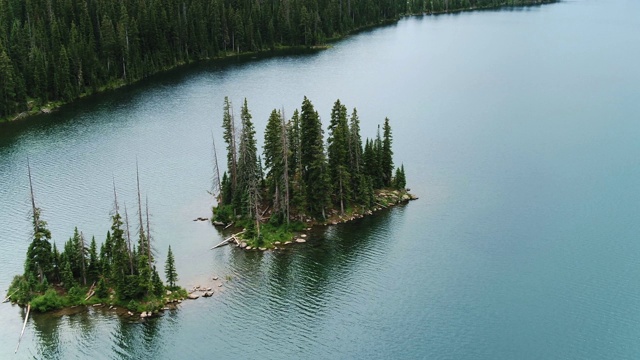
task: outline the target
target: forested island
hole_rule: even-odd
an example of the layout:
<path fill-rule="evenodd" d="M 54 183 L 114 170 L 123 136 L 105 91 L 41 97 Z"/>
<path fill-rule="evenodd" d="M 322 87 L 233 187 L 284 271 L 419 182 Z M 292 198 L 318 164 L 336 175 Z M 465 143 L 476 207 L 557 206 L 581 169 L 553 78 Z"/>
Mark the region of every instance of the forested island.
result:
<path fill-rule="evenodd" d="M 395 21 L 407 14 L 430 14 L 497 7 L 551 3 L 557 0 L 304 0 L 264 2 L 256 1 L 205 0 L 163 1 L 53 0 L 0 0 L 0 121 L 19 119 L 38 112 L 47 112 L 55 107 L 87 95 L 128 84 L 176 66 L 206 59 L 224 58 L 232 55 L 274 51 L 293 48 L 305 49 L 318 46 L 365 28 Z"/>
<path fill-rule="evenodd" d="M 166 286 L 162 281 L 156 268 L 148 211 L 148 202 L 143 212 L 138 180 L 138 205 L 137 234 L 131 234 L 128 212 L 125 205 L 123 218 L 114 183 L 114 205 L 111 228 L 99 250 L 94 236 L 88 244 L 83 234 L 76 228 L 72 236 L 64 245 L 62 251 L 58 250 L 45 221 L 41 217 L 41 209 L 36 206 L 29 166 L 29 179 L 31 194 L 33 238 L 28 248 L 24 268 L 24 274 L 15 276 L 5 299 L 41 312 L 68 307 L 83 305 L 118 307 L 126 308 L 130 311 L 141 313 L 141 317 L 146 317 L 165 309 L 167 305 L 180 301 L 188 296 L 186 291 L 175 284 L 178 278 L 172 251 L 169 245 L 165 266 Z M 137 245 L 132 237 L 137 235 Z"/>
<path fill-rule="evenodd" d="M 227 154 L 227 170 L 221 178 L 217 169 L 213 186 L 219 203 L 213 208 L 212 222 L 217 226 L 234 226 L 243 230 L 228 239 L 247 249 L 266 249 L 293 241 L 295 234 L 315 224 L 335 224 L 371 214 L 375 210 L 414 199 L 407 191 L 404 165 L 394 169 L 390 120 L 385 118 L 381 133 L 379 125 L 375 139 L 365 139 L 364 147 L 360 133 L 360 122 L 356 108 L 348 115 L 347 107 L 337 99 L 332 109 L 326 145 L 321 120 L 311 101 L 305 97 L 300 110 L 296 109 L 290 119 L 286 121 L 283 111 L 274 109 L 271 113 L 264 134 L 263 157 L 258 156 L 254 127 L 246 98 L 241 108 L 239 129 L 236 124 L 231 103 L 227 97 L 224 101 L 223 128 Z"/>

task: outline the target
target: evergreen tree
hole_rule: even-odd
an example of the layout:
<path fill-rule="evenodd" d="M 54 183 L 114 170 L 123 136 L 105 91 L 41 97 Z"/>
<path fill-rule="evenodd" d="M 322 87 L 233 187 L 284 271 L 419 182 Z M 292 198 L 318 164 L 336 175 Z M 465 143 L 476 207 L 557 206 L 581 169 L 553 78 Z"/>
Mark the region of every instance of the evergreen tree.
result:
<path fill-rule="evenodd" d="M 152 272 L 152 280 L 151 280 L 153 292 L 154 295 L 159 297 L 164 295 L 165 289 L 164 285 L 161 280 L 159 275 L 155 267 L 155 265 Z"/>
<path fill-rule="evenodd" d="M 75 286 L 75 281 L 69 259 L 66 255 L 65 257 L 64 255 L 63 260 L 62 280 L 65 289 L 68 290 Z"/>
<path fill-rule="evenodd" d="M 97 245 L 94 237 L 92 237 L 89 250 L 89 263 L 87 271 L 87 275 L 88 281 L 93 282 L 98 280 L 100 272 L 101 266 L 98 255 L 97 250 Z"/>
<path fill-rule="evenodd" d="M 304 97 L 301 109 L 300 122 L 300 143 L 304 145 L 301 148 L 302 177 L 306 191 L 306 202 L 310 214 L 314 216 L 321 216 L 326 219 L 325 211 L 330 202 L 329 196 L 330 192 L 329 174 L 328 174 L 327 163 L 324 151 L 323 134 L 322 126 L 318 115 L 309 99 Z"/>
<path fill-rule="evenodd" d="M 287 125 L 289 156 L 288 162 L 289 168 L 290 198 L 290 206 L 299 213 L 303 213 L 306 208 L 306 190 L 302 176 L 303 168 L 302 163 L 300 135 L 300 120 L 299 111 L 296 109 Z"/>
<path fill-rule="evenodd" d="M 47 229 L 45 221 L 40 219 L 41 210 L 36 207 L 31 178 L 30 166 L 28 166 L 29 179 L 31 195 L 33 235 L 33 239 L 28 248 L 27 253 L 27 258 L 25 262 L 25 278 L 37 280 L 41 285 L 44 281 L 53 278 L 53 258 L 51 246 L 51 232 Z"/>
<path fill-rule="evenodd" d="M 241 118 L 242 126 L 239 145 L 238 174 L 238 186 L 236 199 L 242 199 L 239 205 L 239 209 L 242 214 L 259 221 L 259 214 L 258 210 L 259 200 L 259 191 L 260 175 L 261 171 L 257 155 L 257 146 L 255 138 L 255 131 L 251 119 L 251 115 L 248 109 L 247 100 L 245 99 L 241 112 Z"/>
<path fill-rule="evenodd" d="M 267 184 L 270 197 L 273 201 L 275 211 L 282 214 L 286 208 L 284 183 L 286 169 L 285 166 L 286 159 L 285 155 L 286 151 L 286 139 L 283 135 L 283 124 L 282 114 L 274 109 L 269 118 L 265 132 L 264 150 L 265 166 L 267 173 Z"/>
<path fill-rule="evenodd" d="M 61 255 L 58 250 L 56 245 L 54 241 L 52 249 L 52 269 L 53 267 L 52 276 L 52 282 L 57 282 L 61 281 L 61 269 L 62 271 Z"/>
<path fill-rule="evenodd" d="M 106 299 L 108 295 L 108 288 L 105 281 L 103 277 L 101 277 L 98 281 L 96 288 L 96 296 L 101 299 Z"/>
<path fill-rule="evenodd" d="M 16 93 L 15 92 L 15 83 L 14 70 L 10 59 L 2 47 L 2 43 L 0 41 L 0 118 L 14 113 L 16 109 L 15 102 Z"/>
<path fill-rule="evenodd" d="M 406 187 L 406 180 L 404 168 L 404 166 L 402 163 L 401 167 L 396 169 L 396 172 L 394 180 L 394 187 L 398 189 L 405 189 Z"/>
<path fill-rule="evenodd" d="M 394 166 L 393 163 L 393 154 L 391 146 L 392 142 L 391 128 L 389 124 L 389 119 L 385 118 L 383 129 L 383 137 L 381 153 L 381 168 L 383 184 L 386 187 L 391 186 L 392 175 Z"/>
<path fill-rule="evenodd" d="M 124 232 L 122 228 L 122 223 L 120 214 L 116 212 L 112 217 L 111 238 L 112 243 L 111 254 L 111 262 L 109 278 L 113 281 L 113 285 L 118 295 L 125 295 L 128 283 L 126 276 L 128 272 L 127 270 L 129 266 L 128 259 L 126 242 L 124 238 Z"/>
<path fill-rule="evenodd" d="M 333 192 L 336 204 L 339 204 L 341 213 L 344 214 L 345 203 L 350 197 L 350 187 L 351 177 L 349 171 L 350 160 L 349 155 L 349 132 L 346 107 L 337 100 L 334 104 L 332 111 L 328 139 L 328 164 L 329 172 L 334 189 Z"/>
<path fill-rule="evenodd" d="M 165 265 L 165 274 L 167 282 L 170 288 L 175 288 L 176 284 L 178 280 L 178 275 L 175 266 L 175 262 L 173 254 L 170 245 L 169 247 L 167 257 Z"/>
<path fill-rule="evenodd" d="M 357 204 L 365 205 L 368 196 L 363 169 L 363 154 L 362 141 L 360 133 L 360 121 L 355 107 L 350 118 L 349 131 L 349 166 L 351 177 L 352 200 Z"/>
<path fill-rule="evenodd" d="M 237 187 L 237 154 L 236 137 L 235 122 L 232 111 L 232 107 L 228 97 L 225 97 L 224 102 L 223 125 L 223 135 L 225 142 L 227 145 L 227 153 L 228 175 L 230 178 L 229 185 L 226 194 L 223 190 L 223 198 L 230 200 L 223 203 L 227 204 L 231 203 Z"/>

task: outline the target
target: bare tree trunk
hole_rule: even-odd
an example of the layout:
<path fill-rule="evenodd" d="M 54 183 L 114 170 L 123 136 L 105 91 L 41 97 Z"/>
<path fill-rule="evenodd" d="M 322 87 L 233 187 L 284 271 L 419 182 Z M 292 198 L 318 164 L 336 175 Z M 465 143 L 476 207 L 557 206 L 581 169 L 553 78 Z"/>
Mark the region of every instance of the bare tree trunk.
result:
<path fill-rule="evenodd" d="M 86 249 L 85 245 L 85 241 L 84 237 L 83 232 L 80 232 L 80 247 L 81 259 L 82 271 L 83 285 L 87 286 L 86 275 L 85 254 L 85 249 Z"/>
<path fill-rule="evenodd" d="M 152 267 L 152 255 L 151 246 L 152 248 L 151 241 L 150 225 L 149 216 L 148 198 L 147 196 L 145 200 L 146 214 L 147 236 L 147 247 L 148 263 L 150 270 Z"/>
<path fill-rule="evenodd" d="M 339 182 L 340 200 L 341 214 L 344 214 L 344 200 L 343 189 L 343 185 L 342 174 L 341 174 Z"/>
<path fill-rule="evenodd" d="M 217 153 L 215 144 L 215 140 L 212 132 L 212 140 L 213 148 L 214 162 L 213 167 L 214 165 L 214 173 L 213 186 L 212 193 L 215 199 L 216 197 L 219 202 L 223 199 L 217 197 L 215 193 L 220 193 L 222 189 L 221 184 L 218 164 Z"/>
<path fill-rule="evenodd" d="M 133 257 L 131 244 L 130 233 L 130 229 L 126 204 L 125 205 L 125 219 L 126 233 L 128 250 L 128 254 L 130 266 L 130 275 L 134 275 L 133 261 Z"/>
<path fill-rule="evenodd" d="M 287 226 L 289 225 L 290 210 L 289 206 L 290 202 L 289 197 L 289 184 L 288 161 L 288 144 L 286 130 L 284 108 L 281 115 L 282 125 L 282 129 L 281 134 L 283 151 L 284 169 L 284 176 L 285 197 L 284 201 L 285 205 L 285 211 Z"/>
<path fill-rule="evenodd" d="M 236 138 L 235 119 L 233 113 L 233 107 L 231 107 L 231 139 L 232 161 L 231 167 L 232 175 L 231 173 L 232 181 L 232 188 L 235 193 L 237 186 L 237 145 Z"/>
<path fill-rule="evenodd" d="M 147 241 L 145 238 L 145 234 L 143 220 L 143 215 L 141 205 L 141 195 L 140 188 L 139 173 L 138 164 L 136 160 L 136 169 L 137 191 L 138 203 L 139 225 L 139 234 L 141 241 L 139 247 L 139 252 L 142 253 L 146 252 L 146 248 L 148 247 Z"/>
<path fill-rule="evenodd" d="M 36 206 L 32 182 L 32 178 L 29 159 L 27 159 L 28 163 L 28 175 L 29 179 L 30 193 L 32 209 L 32 214 L 34 226 L 35 233 L 39 232 L 39 214 Z"/>

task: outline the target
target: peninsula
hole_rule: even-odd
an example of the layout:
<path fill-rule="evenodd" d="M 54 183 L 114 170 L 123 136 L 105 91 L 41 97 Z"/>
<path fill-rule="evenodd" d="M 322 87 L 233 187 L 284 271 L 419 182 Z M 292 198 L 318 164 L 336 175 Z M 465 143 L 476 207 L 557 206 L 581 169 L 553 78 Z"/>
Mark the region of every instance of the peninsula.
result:
<path fill-rule="evenodd" d="M 138 179 L 138 222 L 137 245 L 132 243 L 128 214 L 125 205 L 123 218 L 114 183 L 114 205 L 111 228 L 98 252 L 95 236 L 88 245 L 82 232 L 75 229 L 73 235 L 64 245 L 63 251 L 59 251 L 55 243 L 51 243 L 51 233 L 47 227 L 47 223 L 41 218 L 41 209 L 36 206 L 30 170 L 28 166 L 32 211 L 33 238 L 28 248 L 24 268 L 24 274 L 15 276 L 5 299 L 41 312 L 80 305 L 119 307 L 128 308 L 130 317 L 139 312 L 141 317 L 151 316 L 170 304 L 180 301 L 188 296 L 186 290 L 177 286 L 178 276 L 172 251 L 169 245 L 165 266 L 166 286 L 161 280 L 156 267 L 149 220 L 148 202 L 143 210 Z"/>

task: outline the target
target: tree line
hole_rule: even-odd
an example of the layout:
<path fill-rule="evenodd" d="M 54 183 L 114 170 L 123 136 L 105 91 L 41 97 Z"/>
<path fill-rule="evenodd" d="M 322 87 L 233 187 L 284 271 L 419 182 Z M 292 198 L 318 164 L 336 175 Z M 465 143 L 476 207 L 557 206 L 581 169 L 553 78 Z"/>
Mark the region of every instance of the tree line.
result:
<path fill-rule="evenodd" d="M 469 8 L 547 2 L 547 0 L 276 0 L 263 1 L 243 0 L 118 0 L 0 0 L 0 119 L 53 102 L 68 102 L 82 95 L 95 92 L 107 87 L 130 83 L 180 64 L 224 56 L 230 53 L 271 50 L 284 46 L 311 46 L 324 43 L 327 39 L 340 37 L 361 28 L 395 20 L 407 13 L 438 12 Z"/>
<path fill-rule="evenodd" d="M 404 189 L 406 185 L 404 165 L 394 170 L 391 127 L 388 117 L 384 121 L 381 134 L 380 127 L 374 139 L 365 139 L 364 147 L 360 133 L 360 122 L 356 108 L 348 115 L 347 107 L 338 100 L 333 105 L 326 144 L 321 120 L 311 101 L 305 97 L 300 110 L 296 109 L 290 119 L 286 120 L 283 111 L 274 109 L 270 114 L 264 134 L 263 157 L 258 156 L 254 129 L 246 98 L 241 108 L 239 127 L 235 122 L 231 102 L 225 97 L 223 115 L 223 132 L 227 153 L 227 169 L 219 183 L 218 206 L 214 208 L 214 221 L 232 222 L 239 218 L 245 221 L 250 235 L 259 236 L 261 223 L 265 220 L 274 226 L 287 225 L 292 220 L 303 220 L 307 218 L 326 219 L 330 210 L 343 214 L 356 208 L 363 212 L 374 206 L 374 189 L 389 188 Z"/>
<path fill-rule="evenodd" d="M 140 310 L 139 304 L 157 302 L 152 308 L 165 303 L 160 301 L 165 295 L 166 288 L 176 290 L 177 273 L 171 248 L 169 248 L 165 266 L 165 274 L 168 288 L 162 281 L 156 268 L 147 205 L 144 213 L 138 188 L 138 215 L 137 234 L 132 234 L 127 210 L 125 205 L 123 219 L 114 184 L 114 209 L 111 226 L 99 250 L 94 236 L 88 244 L 83 233 L 76 228 L 72 237 L 64 243 L 62 251 L 58 250 L 56 243 L 52 244 L 50 232 L 45 221 L 41 217 L 41 210 L 36 205 L 29 175 L 31 190 L 33 237 L 28 249 L 24 267 L 24 274 L 15 278 L 9 291 L 11 299 L 21 304 L 31 303 L 34 308 L 42 311 L 81 303 L 85 297 L 95 294 L 96 298 L 109 303 L 122 305 L 134 310 Z M 58 290 L 66 293 L 66 298 L 58 296 Z M 85 295 L 90 284 L 89 295 Z"/>

